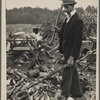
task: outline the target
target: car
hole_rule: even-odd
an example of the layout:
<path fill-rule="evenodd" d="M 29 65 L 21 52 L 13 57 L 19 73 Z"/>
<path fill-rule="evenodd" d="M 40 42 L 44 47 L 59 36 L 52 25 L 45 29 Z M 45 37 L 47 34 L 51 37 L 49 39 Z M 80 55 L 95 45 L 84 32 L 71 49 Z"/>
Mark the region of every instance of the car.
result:
<path fill-rule="evenodd" d="M 7 41 L 7 51 L 11 51 L 9 50 L 14 51 L 29 51 L 30 49 L 29 45 L 28 44 L 29 42 L 30 44 L 33 39 L 33 37 L 31 37 L 31 36 L 27 31 L 27 33 L 23 31 L 23 32 L 10 33 L 8 38 Z"/>

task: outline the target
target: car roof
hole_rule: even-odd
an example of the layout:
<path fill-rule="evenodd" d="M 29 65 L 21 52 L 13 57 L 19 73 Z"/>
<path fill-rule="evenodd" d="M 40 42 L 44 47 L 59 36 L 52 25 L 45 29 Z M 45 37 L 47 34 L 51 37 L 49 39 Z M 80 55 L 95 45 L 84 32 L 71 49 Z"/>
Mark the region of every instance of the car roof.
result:
<path fill-rule="evenodd" d="M 26 37 L 30 38 L 31 37 L 28 33 L 24 32 L 16 32 L 15 34 L 14 32 L 14 37 L 19 38 L 26 38 Z"/>
<path fill-rule="evenodd" d="M 27 33 L 24 32 L 18 32 L 14 33 L 14 35 L 22 35 Z"/>

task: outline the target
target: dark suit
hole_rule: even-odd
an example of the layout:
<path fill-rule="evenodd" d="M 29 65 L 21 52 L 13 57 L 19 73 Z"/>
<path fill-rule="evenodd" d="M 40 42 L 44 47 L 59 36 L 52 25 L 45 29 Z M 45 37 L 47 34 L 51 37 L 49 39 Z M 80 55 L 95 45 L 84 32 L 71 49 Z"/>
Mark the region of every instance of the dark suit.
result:
<path fill-rule="evenodd" d="M 80 49 L 82 42 L 82 34 L 83 26 L 83 22 L 79 17 L 77 13 L 75 13 L 71 18 L 67 24 L 66 22 L 67 18 L 65 21 L 60 32 L 59 33 L 59 41 L 60 39 L 59 49 L 60 53 L 63 53 L 64 55 L 64 56 L 66 63 L 70 56 L 73 56 L 74 57 L 74 61 L 77 61 L 75 60 L 79 57 Z M 66 97 L 70 96 L 68 95 L 71 94 L 74 96 L 81 95 L 82 93 L 80 86 L 79 79 L 76 67 L 74 66 L 72 67 L 66 67 L 63 72 L 63 78 L 61 86 L 62 94 L 63 95 Z"/>
<path fill-rule="evenodd" d="M 64 53 L 65 58 L 68 59 L 70 55 L 71 56 L 75 57 L 75 59 L 77 59 L 79 55 L 81 45 L 82 41 L 82 37 L 83 23 L 81 19 L 79 17 L 77 13 L 75 13 L 72 17 L 68 23 L 66 23 L 66 19 L 61 30 L 59 34 L 60 40 L 60 44 L 59 48 L 61 53 Z"/>

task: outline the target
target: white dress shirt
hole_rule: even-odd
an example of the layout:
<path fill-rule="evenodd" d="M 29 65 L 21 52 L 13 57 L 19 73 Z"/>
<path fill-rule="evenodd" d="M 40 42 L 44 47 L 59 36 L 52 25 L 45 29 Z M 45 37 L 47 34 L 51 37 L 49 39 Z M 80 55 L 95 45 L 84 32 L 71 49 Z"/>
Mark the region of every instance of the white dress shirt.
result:
<path fill-rule="evenodd" d="M 72 16 L 76 13 L 76 9 L 74 9 L 70 14 L 70 15 L 66 12 L 65 14 L 67 18 L 66 23 L 68 23 Z"/>

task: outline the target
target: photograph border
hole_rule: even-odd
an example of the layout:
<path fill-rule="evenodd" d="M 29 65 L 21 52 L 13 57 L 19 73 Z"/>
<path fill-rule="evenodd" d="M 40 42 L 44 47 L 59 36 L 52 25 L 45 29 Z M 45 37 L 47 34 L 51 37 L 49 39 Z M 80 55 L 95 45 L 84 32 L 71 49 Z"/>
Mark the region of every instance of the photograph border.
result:
<path fill-rule="evenodd" d="M 0 50 L 0 98 L 1 96 L 1 48 Z M 2 34 L 1 29 L 1 24 L 2 26 L 1 21 L 1 15 L 0 17 L 0 49 L 1 47 L 1 32 Z M 2 14 L 1 11 L 2 11 L 1 2 L 3 1 L 0 1 L 0 15 Z"/>
<path fill-rule="evenodd" d="M 6 51 L 5 53 L 6 49 L 6 8 L 5 10 L 6 7 L 5 6 L 6 2 L 5 4 L 6 1 L 5 0 L 1 0 L 0 2 L 1 8 L 0 12 L 1 16 L 0 15 L 1 19 L 0 17 L 1 21 L 0 19 L 1 24 L 0 29 L 1 33 L 0 36 L 1 34 L 0 38 L 1 42 L 0 45 L 1 49 L 0 56 L 1 54 L 0 59 L 0 65 L 1 65 L 0 69 L 1 71 L 0 88 L 1 92 L 0 90 L 1 93 L 0 94 L 1 100 L 6 100 L 6 62 L 5 64 L 6 60 Z M 97 12 L 98 10 L 97 14 L 98 12 L 97 23 L 97 39 L 98 37 L 97 42 L 97 63 L 96 64 L 97 68 L 96 71 L 97 69 L 96 76 L 96 93 L 97 97 L 96 95 L 97 99 L 95 100 L 99 100 L 100 96 L 99 94 L 100 88 L 99 86 L 100 82 L 100 76 L 99 78 L 100 74 L 100 67 L 99 69 L 100 65 L 99 59 L 100 61 L 99 57 L 100 57 L 99 51 L 100 53 L 99 47 L 100 49 L 99 45 L 100 41 L 100 35 L 99 37 L 100 32 L 99 34 L 100 30 L 100 27 L 99 29 L 100 26 L 99 27 L 100 22 L 99 18 L 100 16 L 99 10 L 100 12 L 99 0 L 98 1 L 98 6 L 97 9 L 98 7 Z"/>
<path fill-rule="evenodd" d="M 1 17 L 1 100 L 6 100 L 6 9 L 5 4 L 6 6 L 6 1 L 5 0 L 1 0 L 1 8 L 2 12 Z"/>

